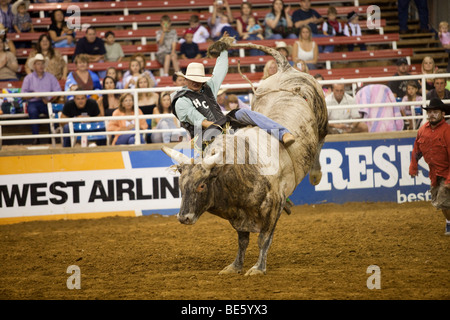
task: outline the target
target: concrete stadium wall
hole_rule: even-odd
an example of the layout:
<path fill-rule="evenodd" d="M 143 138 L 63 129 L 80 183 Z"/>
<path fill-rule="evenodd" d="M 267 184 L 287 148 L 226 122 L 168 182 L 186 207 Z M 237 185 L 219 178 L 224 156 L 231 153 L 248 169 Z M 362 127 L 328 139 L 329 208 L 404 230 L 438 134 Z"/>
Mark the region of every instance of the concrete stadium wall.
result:
<path fill-rule="evenodd" d="M 134 216 L 154 214 L 172 215 L 177 213 L 181 202 L 181 194 L 179 188 L 179 176 L 169 168 L 174 162 L 160 150 L 161 144 L 140 146 L 58 149 L 22 152 L 0 152 L 0 224 L 32 220 L 53 219 L 93 218 L 109 216 Z M 289 198 L 297 205 L 306 204 L 378 201 L 399 202 L 429 200 L 428 166 L 421 161 L 422 174 L 413 179 L 408 175 L 409 162 L 416 132 L 400 132 L 387 134 L 329 135 L 321 154 L 323 176 L 320 185 L 311 186 L 307 176 Z"/>

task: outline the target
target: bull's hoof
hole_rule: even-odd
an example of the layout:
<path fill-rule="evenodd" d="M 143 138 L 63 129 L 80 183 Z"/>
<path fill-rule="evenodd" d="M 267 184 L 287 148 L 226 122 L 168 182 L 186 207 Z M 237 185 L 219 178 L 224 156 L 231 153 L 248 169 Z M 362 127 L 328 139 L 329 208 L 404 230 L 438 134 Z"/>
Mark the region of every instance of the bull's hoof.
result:
<path fill-rule="evenodd" d="M 257 267 L 253 267 L 247 271 L 245 275 L 246 276 L 254 276 L 265 275 L 266 273 L 265 271 L 255 268 Z"/>
<path fill-rule="evenodd" d="M 313 185 L 314 186 L 319 184 L 321 180 L 322 176 L 322 172 L 320 171 L 316 171 L 318 172 L 310 172 L 310 176 L 309 178 L 311 185 Z"/>
<path fill-rule="evenodd" d="M 232 264 L 223 269 L 223 270 L 219 272 L 219 275 L 230 274 L 240 274 L 242 270 L 241 269 L 236 267 Z"/>

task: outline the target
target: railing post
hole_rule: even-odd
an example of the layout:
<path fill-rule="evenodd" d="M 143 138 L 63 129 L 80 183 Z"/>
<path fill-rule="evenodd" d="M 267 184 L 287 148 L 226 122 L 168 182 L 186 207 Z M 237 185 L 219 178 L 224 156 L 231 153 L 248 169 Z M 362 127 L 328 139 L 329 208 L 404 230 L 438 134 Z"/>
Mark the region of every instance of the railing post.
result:
<path fill-rule="evenodd" d="M 138 95 L 137 91 L 134 91 L 133 94 L 134 107 L 135 125 L 135 145 L 139 145 L 141 144 L 140 133 L 140 125 L 139 112 Z"/>

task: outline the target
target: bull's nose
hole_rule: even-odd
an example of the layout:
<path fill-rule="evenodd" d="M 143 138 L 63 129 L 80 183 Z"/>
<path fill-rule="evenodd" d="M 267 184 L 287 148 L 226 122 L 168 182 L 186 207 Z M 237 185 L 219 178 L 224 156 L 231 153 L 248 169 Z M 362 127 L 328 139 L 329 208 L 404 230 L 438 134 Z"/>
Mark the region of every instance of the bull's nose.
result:
<path fill-rule="evenodd" d="M 185 214 L 185 215 L 178 213 L 177 215 L 177 219 L 178 219 L 180 223 L 187 224 L 193 224 L 194 222 L 194 214 Z"/>

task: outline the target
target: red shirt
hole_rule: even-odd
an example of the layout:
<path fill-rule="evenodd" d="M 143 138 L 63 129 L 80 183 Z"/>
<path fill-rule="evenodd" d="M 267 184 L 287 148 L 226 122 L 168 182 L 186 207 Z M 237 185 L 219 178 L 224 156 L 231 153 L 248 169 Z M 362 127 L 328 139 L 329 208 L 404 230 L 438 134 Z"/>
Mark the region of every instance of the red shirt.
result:
<path fill-rule="evenodd" d="M 443 119 L 435 128 L 431 128 L 429 121 L 419 129 L 414 145 L 409 171 L 410 175 L 416 175 L 418 171 L 418 160 L 423 156 L 430 169 L 429 174 L 431 182 L 431 186 L 437 186 L 437 176 L 445 177 L 445 183 L 450 185 L 450 172 L 449 168 L 450 164 L 450 125 Z"/>

